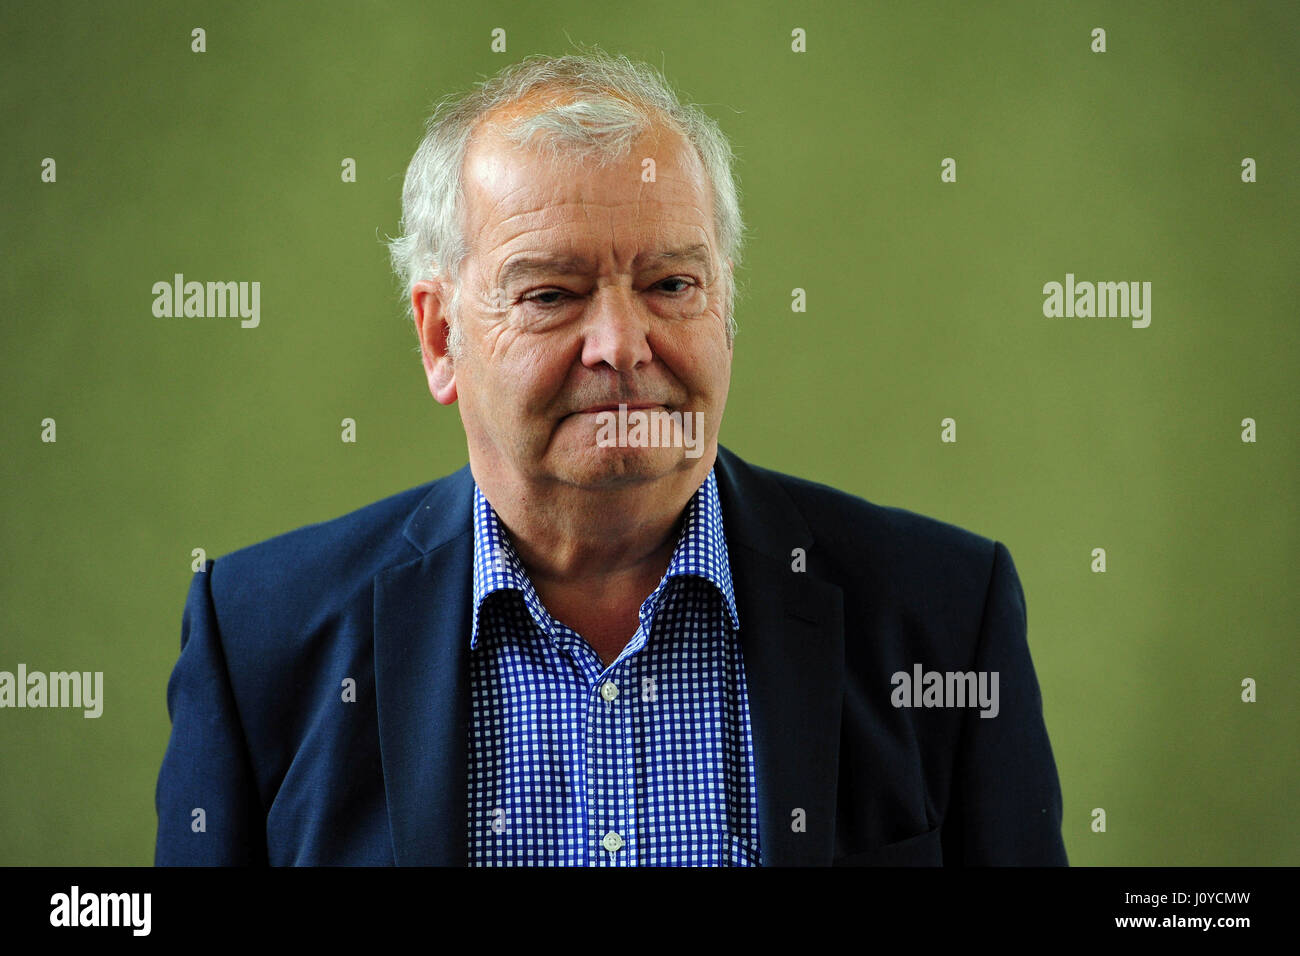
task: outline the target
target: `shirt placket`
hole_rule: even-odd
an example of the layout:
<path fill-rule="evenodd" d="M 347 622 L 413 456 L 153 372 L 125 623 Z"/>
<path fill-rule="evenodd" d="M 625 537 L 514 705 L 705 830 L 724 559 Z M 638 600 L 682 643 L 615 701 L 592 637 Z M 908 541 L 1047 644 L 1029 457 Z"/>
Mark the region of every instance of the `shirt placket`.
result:
<path fill-rule="evenodd" d="M 635 705 L 629 686 L 630 658 L 622 657 L 603 671 L 594 652 L 586 648 L 588 665 L 585 669 L 589 676 L 584 729 L 585 733 L 588 854 L 586 862 L 594 866 L 634 866 L 637 851 L 635 795 L 633 791 L 635 743 L 629 731 L 627 708 Z"/>

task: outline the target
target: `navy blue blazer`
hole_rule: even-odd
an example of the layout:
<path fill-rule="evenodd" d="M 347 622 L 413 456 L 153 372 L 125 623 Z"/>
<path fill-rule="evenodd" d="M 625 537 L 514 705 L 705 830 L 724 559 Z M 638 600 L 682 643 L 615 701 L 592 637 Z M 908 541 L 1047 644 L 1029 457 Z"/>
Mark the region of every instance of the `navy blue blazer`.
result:
<path fill-rule="evenodd" d="M 721 446 L 715 467 L 738 609 L 755 753 L 762 856 L 765 865 L 1065 865 L 1061 795 L 1028 646 L 1023 592 L 1006 546 L 946 523 L 749 464 Z M 467 859 L 466 800 L 473 479 L 467 467 L 334 520 L 293 531 L 209 562 L 193 579 L 183 617 L 181 652 L 166 690 L 172 730 L 157 784 L 156 864 L 464 865 Z M 923 670 L 999 672 L 999 713 L 985 719 L 976 708 L 897 707 L 891 674 Z M 345 701 L 347 679 L 355 682 L 355 701 Z"/>

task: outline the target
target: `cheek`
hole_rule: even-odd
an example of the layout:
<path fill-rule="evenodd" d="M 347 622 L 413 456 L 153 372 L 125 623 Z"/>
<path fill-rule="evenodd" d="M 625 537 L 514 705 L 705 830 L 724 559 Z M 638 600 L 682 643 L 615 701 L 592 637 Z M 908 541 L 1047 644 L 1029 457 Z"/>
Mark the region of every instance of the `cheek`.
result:
<path fill-rule="evenodd" d="M 548 414 L 564 394 L 566 381 L 577 353 L 567 344 L 544 336 L 520 336 L 500 351 L 493 364 L 490 382 L 485 382 L 488 400 L 511 409 L 512 417 L 524 419 Z"/>
<path fill-rule="evenodd" d="M 660 358 L 688 390 L 695 394 L 706 395 L 716 401 L 725 392 L 729 383 L 731 355 L 726 343 L 725 334 L 710 329 L 685 331 L 664 339 L 658 352 Z"/>

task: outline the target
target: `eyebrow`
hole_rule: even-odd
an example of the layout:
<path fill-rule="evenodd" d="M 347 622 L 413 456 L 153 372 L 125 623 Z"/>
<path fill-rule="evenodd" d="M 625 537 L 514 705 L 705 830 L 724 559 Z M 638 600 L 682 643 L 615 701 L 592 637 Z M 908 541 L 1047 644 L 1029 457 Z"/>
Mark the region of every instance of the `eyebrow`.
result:
<path fill-rule="evenodd" d="M 503 288 L 514 281 L 538 275 L 577 275 L 594 271 L 594 261 L 583 257 L 567 256 L 522 256 L 510 260 L 500 271 L 498 285 Z M 647 254 L 639 254 L 633 262 L 633 269 L 645 269 L 661 263 L 676 264 L 697 264 L 706 274 L 706 280 L 712 280 L 711 261 L 708 248 L 703 242 Z"/>

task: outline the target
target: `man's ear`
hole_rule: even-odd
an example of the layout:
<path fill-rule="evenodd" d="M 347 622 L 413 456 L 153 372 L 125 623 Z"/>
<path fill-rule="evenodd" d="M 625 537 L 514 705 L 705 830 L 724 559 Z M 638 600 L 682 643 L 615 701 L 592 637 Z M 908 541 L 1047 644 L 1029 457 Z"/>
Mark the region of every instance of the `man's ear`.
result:
<path fill-rule="evenodd" d="M 416 331 L 420 343 L 423 363 L 431 394 L 441 404 L 448 405 L 456 401 L 457 394 L 453 362 L 448 349 L 449 326 L 448 314 L 451 292 L 449 284 L 436 280 L 418 280 L 412 287 L 412 306 Z"/>

